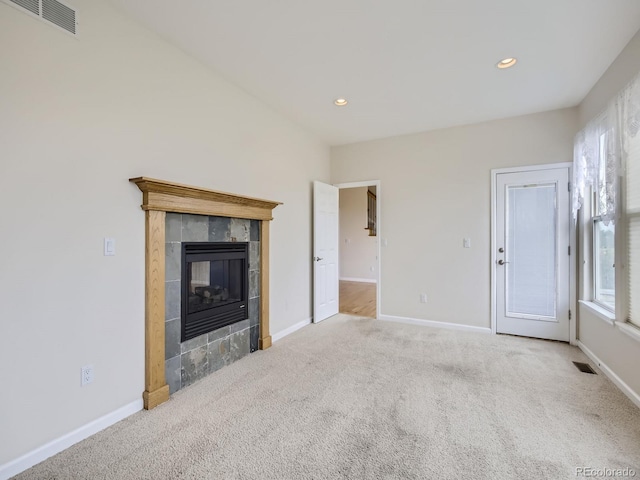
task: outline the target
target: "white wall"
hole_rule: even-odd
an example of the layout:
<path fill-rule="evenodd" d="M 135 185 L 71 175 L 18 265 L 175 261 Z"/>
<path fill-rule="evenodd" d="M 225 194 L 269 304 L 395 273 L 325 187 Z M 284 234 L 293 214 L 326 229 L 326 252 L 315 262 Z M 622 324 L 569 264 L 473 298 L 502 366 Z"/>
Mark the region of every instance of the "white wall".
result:
<path fill-rule="evenodd" d="M 608 101 L 628 83 L 640 70 L 640 31 L 638 31 L 594 86 L 579 106 L 578 110 L 579 114 L 579 126 L 582 127 L 604 109 Z"/>
<path fill-rule="evenodd" d="M 490 324 L 490 201 L 491 169 L 496 168 L 572 161 L 573 135 L 577 129 L 577 110 L 573 108 L 484 123 L 331 148 L 331 181 L 335 184 L 379 178 L 384 194 L 381 203 L 382 227 L 378 234 L 383 244 L 381 255 L 382 314 L 489 328 Z M 420 292 L 428 293 L 428 304 L 419 303 Z M 464 237 L 471 238 L 471 249 L 463 249 Z"/>
<path fill-rule="evenodd" d="M 578 338 L 581 343 L 593 356 L 593 360 L 601 363 L 621 380 L 626 386 L 624 393 L 634 395 L 640 402 L 640 376 L 637 371 L 640 364 L 640 341 L 625 334 L 618 328 L 605 322 L 590 309 L 580 303 L 578 311 Z"/>
<path fill-rule="evenodd" d="M 618 328 L 606 323 L 589 308 L 581 305 L 579 309 L 578 326 L 578 339 L 594 356 L 614 373 L 640 400 L 640 375 L 637 370 L 640 363 L 640 342 L 626 335 Z M 603 110 L 608 102 L 636 75 L 640 72 L 640 32 L 638 32 L 611 65 L 579 106 L 579 118 L 581 127 Z M 585 272 L 580 267 L 578 277 L 581 299 L 590 300 L 589 286 L 585 281 Z M 581 260 L 578 264 L 590 263 L 590 248 L 585 248 L 582 241 L 580 250 Z M 585 240 L 580 230 L 580 240 Z"/>
<path fill-rule="evenodd" d="M 118 408 L 140 399 L 144 386 L 144 212 L 140 209 L 141 193 L 128 179 L 140 175 L 285 202 L 274 211 L 271 242 L 271 330 L 273 334 L 310 317 L 311 180 L 329 181 L 329 147 L 115 10 L 107 1 L 75 0 L 81 19 L 79 38 L 73 38 L 0 2 L 0 215 L 2 219 L 0 285 L 0 362 L 2 389 L 0 397 L 0 465 Z M 95 366 L 95 383 L 81 389 L 80 366 L 91 363 Z M 117 238 L 117 256 L 102 257 L 102 240 L 107 236 Z"/>
<path fill-rule="evenodd" d="M 365 280 L 369 281 L 377 279 L 377 236 L 369 236 L 369 230 L 365 229 L 367 225 L 368 201 L 367 187 L 345 188 L 339 191 L 340 237 L 340 278 Z"/>

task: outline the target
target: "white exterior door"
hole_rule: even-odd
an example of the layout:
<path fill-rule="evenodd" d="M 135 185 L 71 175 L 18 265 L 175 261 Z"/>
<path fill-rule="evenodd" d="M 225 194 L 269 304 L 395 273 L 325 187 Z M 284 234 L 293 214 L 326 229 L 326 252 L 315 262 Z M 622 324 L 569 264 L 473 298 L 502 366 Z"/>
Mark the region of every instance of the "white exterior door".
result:
<path fill-rule="evenodd" d="M 316 323 L 338 313 L 339 305 L 339 272 L 338 268 L 339 228 L 339 188 L 316 181 L 314 185 L 314 200 L 313 209 L 314 219 L 313 244 L 314 304 L 313 321 Z"/>
<path fill-rule="evenodd" d="M 507 173 L 497 173 L 496 178 L 496 211 L 494 266 L 496 273 L 496 332 L 501 333 L 564 341 L 570 341 L 569 319 L 570 299 L 570 244 L 569 171 L 566 167 Z"/>

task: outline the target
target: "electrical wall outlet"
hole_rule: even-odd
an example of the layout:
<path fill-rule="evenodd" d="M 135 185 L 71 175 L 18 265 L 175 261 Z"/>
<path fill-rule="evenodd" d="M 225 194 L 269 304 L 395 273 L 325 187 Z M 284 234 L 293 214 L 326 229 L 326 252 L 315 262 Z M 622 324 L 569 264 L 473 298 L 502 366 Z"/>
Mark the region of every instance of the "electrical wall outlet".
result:
<path fill-rule="evenodd" d="M 421 293 L 420 296 L 420 303 L 427 303 L 427 294 L 425 293 Z"/>
<path fill-rule="evenodd" d="M 87 365 L 82 367 L 81 368 L 81 386 L 85 386 L 91 383 L 93 383 L 94 379 L 94 369 L 93 365 Z"/>

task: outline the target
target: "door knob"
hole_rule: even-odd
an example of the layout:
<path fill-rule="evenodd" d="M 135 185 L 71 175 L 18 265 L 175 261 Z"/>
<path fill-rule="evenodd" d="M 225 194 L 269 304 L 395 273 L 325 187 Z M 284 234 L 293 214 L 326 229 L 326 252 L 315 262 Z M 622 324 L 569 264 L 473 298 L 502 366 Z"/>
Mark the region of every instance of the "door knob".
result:
<path fill-rule="evenodd" d="M 503 265 L 508 263 L 510 263 L 505 261 L 501 259 L 499 261 L 498 259 L 498 264 L 501 265 Z"/>
<path fill-rule="evenodd" d="M 318 262 L 322 260 L 322 258 L 320 257 L 314 257 L 314 260 Z"/>

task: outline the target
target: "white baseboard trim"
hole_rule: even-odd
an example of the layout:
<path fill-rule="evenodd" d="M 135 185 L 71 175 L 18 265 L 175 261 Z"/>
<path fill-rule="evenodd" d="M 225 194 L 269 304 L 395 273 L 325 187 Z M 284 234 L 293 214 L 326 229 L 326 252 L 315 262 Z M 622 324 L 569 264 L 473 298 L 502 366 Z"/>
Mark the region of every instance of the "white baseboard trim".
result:
<path fill-rule="evenodd" d="M 365 278 L 345 277 L 340 277 L 339 280 L 342 281 L 360 282 L 363 283 L 377 283 L 376 279 Z"/>
<path fill-rule="evenodd" d="M 6 480 L 18 474 L 56 454 L 108 427 L 143 409 L 143 400 L 141 398 L 95 420 L 39 447 L 11 461 L 0 466 L 0 480 Z"/>
<path fill-rule="evenodd" d="M 417 325 L 448 329 L 470 331 L 480 333 L 491 334 L 491 328 L 487 327 L 479 327 L 460 324 L 419 319 L 404 317 L 385 315 L 379 315 L 378 318 L 380 320 L 392 322 Z"/>
<path fill-rule="evenodd" d="M 595 363 L 598 367 L 636 406 L 640 408 L 640 394 L 632 389 L 610 368 L 586 346 L 582 342 L 578 340 L 577 344 L 580 350 L 591 360 Z"/>
<path fill-rule="evenodd" d="M 272 335 L 272 342 L 276 342 L 287 336 L 304 327 L 312 323 L 312 318 L 310 317 L 295 324 L 277 333 Z"/>

